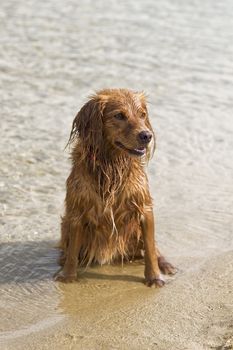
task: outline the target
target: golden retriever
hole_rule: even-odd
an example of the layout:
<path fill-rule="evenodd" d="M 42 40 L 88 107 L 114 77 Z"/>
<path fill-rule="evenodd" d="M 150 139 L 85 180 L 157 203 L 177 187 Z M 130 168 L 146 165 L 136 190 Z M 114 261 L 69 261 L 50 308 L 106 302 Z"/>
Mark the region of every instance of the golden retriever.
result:
<path fill-rule="evenodd" d="M 83 106 L 74 119 L 69 141 L 72 146 L 72 169 L 67 181 L 67 190 L 65 202 L 65 213 L 62 219 L 60 247 L 63 251 L 60 259 L 61 268 L 56 275 L 56 280 L 64 282 L 71 282 L 77 279 L 77 266 L 87 266 L 94 261 L 101 264 L 122 260 L 130 260 L 144 256 L 145 262 L 145 285 L 150 286 L 154 285 L 160 287 L 165 284 L 160 272 L 167 274 L 175 274 L 175 269 L 160 253 L 155 244 L 154 231 L 154 222 L 152 200 L 149 190 L 147 177 L 145 171 L 145 163 L 149 159 L 155 145 L 154 133 L 150 123 L 144 94 L 125 89 L 106 89 L 98 92 Z"/>

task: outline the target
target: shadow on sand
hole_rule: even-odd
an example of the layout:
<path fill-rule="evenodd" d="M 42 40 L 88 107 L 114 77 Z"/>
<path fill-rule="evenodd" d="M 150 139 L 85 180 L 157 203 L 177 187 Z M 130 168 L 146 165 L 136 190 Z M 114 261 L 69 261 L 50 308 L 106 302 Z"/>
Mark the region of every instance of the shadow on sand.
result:
<path fill-rule="evenodd" d="M 35 241 L 2 243 L 0 246 L 0 284 L 11 283 L 32 283 L 47 280 L 53 280 L 54 275 L 60 267 L 57 262 L 59 255 L 59 249 L 56 248 L 57 244 L 57 241 L 48 240 L 46 241 Z M 120 264 L 110 266 L 110 265 L 101 267 L 97 265 L 94 265 L 85 269 L 83 268 L 78 272 L 79 280 L 87 280 L 91 279 L 130 282 L 142 282 L 143 278 L 130 274 L 132 271 L 132 264 L 124 263 L 124 270 Z M 136 266 L 143 270 L 142 261 L 132 263 Z"/>

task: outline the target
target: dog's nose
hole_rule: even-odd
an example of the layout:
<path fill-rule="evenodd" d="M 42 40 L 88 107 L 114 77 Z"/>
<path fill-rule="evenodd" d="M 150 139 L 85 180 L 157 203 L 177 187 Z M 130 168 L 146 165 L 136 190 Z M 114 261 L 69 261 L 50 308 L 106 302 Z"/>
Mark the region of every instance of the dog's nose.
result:
<path fill-rule="evenodd" d="M 148 131 L 142 131 L 138 134 L 138 138 L 140 142 L 144 144 L 148 144 L 151 141 L 152 137 L 152 133 Z"/>

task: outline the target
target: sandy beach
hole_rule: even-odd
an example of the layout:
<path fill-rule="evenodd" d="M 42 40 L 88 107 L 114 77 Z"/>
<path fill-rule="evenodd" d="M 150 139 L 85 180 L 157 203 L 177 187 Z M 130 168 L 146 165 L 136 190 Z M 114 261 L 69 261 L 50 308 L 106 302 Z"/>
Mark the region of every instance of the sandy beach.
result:
<path fill-rule="evenodd" d="M 233 4 L 231 0 L 214 1 L 151 1 L 73 1 L 49 0 L 45 3 L 32 0 L 25 1 L 3 0 L 0 7 L 0 84 L 1 106 L 0 153 L 0 344 L 1 350 L 78 349 L 141 349 L 176 350 L 233 349 L 233 104 L 232 100 L 233 68 Z M 166 286 L 160 289 L 148 288 L 143 284 L 143 263 L 139 261 L 121 266 L 92 267 L 79 272 L 79 282 L 69 285 L 54 282 L 52 276 L 58 270 L 56 245 L 60 235 L 60 218 L 62 214 L 66 180 L 70 167 L 68 151 L 64 151 L 74 116 L 92 92 L 105 87 L 121 87 L 145 91 L 148 96 L 150 117 L 157 136 L 157 147 L 155 155 L 147 167 L 156 218 L 156 238 L 161 251 L 179 270 L 174 277 L 166 277 Z"/>

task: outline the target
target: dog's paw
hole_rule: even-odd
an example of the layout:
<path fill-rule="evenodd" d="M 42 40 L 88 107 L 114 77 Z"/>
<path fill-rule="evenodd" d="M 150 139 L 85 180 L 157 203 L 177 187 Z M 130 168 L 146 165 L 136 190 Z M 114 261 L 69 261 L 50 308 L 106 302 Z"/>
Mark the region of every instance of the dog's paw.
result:
<path fill-rule="evenodd" d="M 164 286 L 165 282 L 160 275 L 159 277 L 155 278 L 150 278 L 152 279 L 147 278 L 145 281 L 146 286 L 150 287 L 154 286 L 160 288 Z"/>
<path fill-rule="evenodd" d="M 67 283 L 71 283 L 76 281 L 77 279 L 77 278 L 76 274 L 65 274 L 62 270 L 60 271 L 54 275 L 54 280 L 60 282 Z"/>
<path fill-rule="evenodd" d="M 158 264 L 160 269 L 163 274 L 168 275 L 172 275 L 176 274 L 177 270 L 172 264 L 167 261 L 166 260 L 165 258 L 161 256 L 161 257 L 158 258 Z"/>

